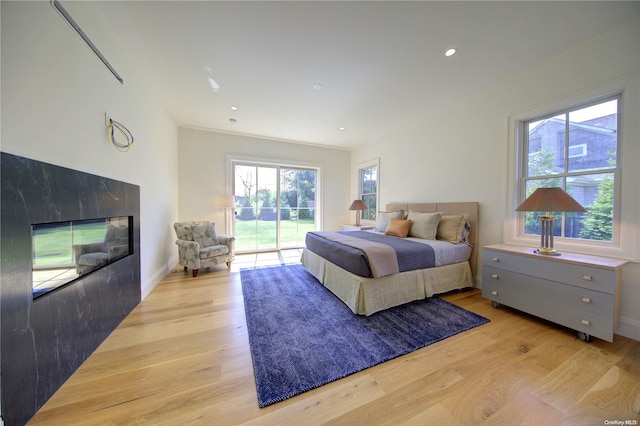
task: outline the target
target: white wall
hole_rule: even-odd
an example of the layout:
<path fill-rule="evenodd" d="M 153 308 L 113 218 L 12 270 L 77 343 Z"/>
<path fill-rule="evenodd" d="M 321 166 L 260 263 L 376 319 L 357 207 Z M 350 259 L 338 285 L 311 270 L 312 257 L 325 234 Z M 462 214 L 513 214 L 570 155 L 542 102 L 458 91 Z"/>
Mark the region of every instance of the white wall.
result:
<path fill-rule="evenodd" d="M 49 1 L 31 2 L 10 2 L 2 1 L 2 128 L 1 150 L 6 152 L 139 185 L 141 197 L 141 282 L 143 298 L 175 263 L 172 223 L 177 219 L 177 127 L 164 109 L 157 104 L 143 74 L 127 51 L 127 46 L 105 20 L 94 2 L 63 2 L 65 7 L 124 79 L 122 86 L 79 36 L 52 7 Z M 128 127 L 136 138 L 130 152 L 122 153 L 110 146 L 104 121 L 105 112 Z"/>
<path fill-rule="evenodd" d="M 278 164 L 320 167 L 320 184 L 322 209 L 321 226 L 327 230 L 338 230 L 341 224 L 349 222 L 350 190 L 349 178 L 350 152 L 342 150 L 305 145 L 184 128 L 179 128 L 179 216 L 181 221 L 198 220 L 208 220 L 216 223 L 216 229 L 224 229 L 221 225 L 225 221 L 223 209 L 215 209 L 212 203 L 216 194 L 231 194 L 231 180 L 230 159 L 256 160 Z"/>
<path fill-rule="evenodd" d="M 640 180 L 636 166 L 640 158 L 640 125 L 638 120 L 640 99 L 640 50 L 637 43 L 640 38 L 640 23 L 637 19 L 540 63 L 536 64 L 490 87 L 481 89 L 450 105 L 424 112 L 401 130 L 385 136 L 378 141 L 352 153 L 351 178 L 354 183 L 356 164 L 375 156 L 380 156 L 380 181 L 381 205 L 391 201 L 459 201 L 476 200 L 480 202 L 479 244 L 484 245 L 505 241 L 504 224 L 514 218 L 513 207 L 508 204 L 513 177 L 509 157 L 514 142 L 509 138 L 509 117 L 519 112 L 567 98 L 589 94 L 617 85 L 626 88 L 626 125 L 623 131 L 623 225 L 625 231 L 635 236 L 635 241 L 628 240 L 625 255 L 633 257 L 634 262 L 627 265 L 623 272 L 621 317 L 622 323 L 618 333 L 640 341 L 640 270 L 638 247 L 640 216 L 639 210 L 640 190 L 637 184 Z"/>

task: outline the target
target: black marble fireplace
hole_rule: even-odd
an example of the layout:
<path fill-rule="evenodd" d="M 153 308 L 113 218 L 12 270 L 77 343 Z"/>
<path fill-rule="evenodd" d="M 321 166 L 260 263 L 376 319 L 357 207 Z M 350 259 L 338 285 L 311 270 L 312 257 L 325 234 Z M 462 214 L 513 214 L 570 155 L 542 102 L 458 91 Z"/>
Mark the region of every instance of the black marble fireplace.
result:
<path fill-rule="evenodd" d="M 5 425 L 20 425 L 26 423 L 35 413 L 140 301 L 140 227 L 139 223 L 140 193 L 138 186 L 1 152 L 1 236 L 0 240 L 1 274 L 0 302 L 1 316 L 1 359 L 2 415 Z M 34 271 L 32 234 L 34 225 L 106 220 L 104 227 L 115 226 L 112 217 L 125 220 L 130 233 L 128 252 L 99 267 L 78 275 L 71 280 L 34 297 Z"/>

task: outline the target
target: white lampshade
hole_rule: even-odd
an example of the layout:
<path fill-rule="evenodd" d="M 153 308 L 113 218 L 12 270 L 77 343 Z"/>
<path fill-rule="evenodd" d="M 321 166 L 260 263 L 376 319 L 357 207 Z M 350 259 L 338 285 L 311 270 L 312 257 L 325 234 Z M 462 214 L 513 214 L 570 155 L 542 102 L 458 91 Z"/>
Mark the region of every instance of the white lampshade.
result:
<path fill-rule="evenodd" d="M 234 208 L 235 206 L 235 197 L 232 195 L 217 195 L 214 200 L 214 206 L 220 208 Z"/>

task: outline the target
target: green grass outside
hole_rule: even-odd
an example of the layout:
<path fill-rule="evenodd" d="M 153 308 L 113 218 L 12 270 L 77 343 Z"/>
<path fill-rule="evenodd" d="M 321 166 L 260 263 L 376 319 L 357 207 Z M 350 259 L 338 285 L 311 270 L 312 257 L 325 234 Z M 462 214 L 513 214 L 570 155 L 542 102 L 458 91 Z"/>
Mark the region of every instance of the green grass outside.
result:
<path fill-rule="evenodd" d="M 106 223 L 91 223 L 93 224 L 77 225 L 73 227 L 73 240 L 71 228 L 47 228 L 34 231 L 33 239 L 34 249 L 34 266 L 58 265 L 73 264 L 72 244 L 84 244 L 99 241 L 103 241 L 106 233 Z"/>
<path fill-rule="evenodd" d="M 247 221 L 235 220 L 235 247 L 236 251 L 250 251 L 276 248 L 276 221 L 250 220 Z M 315 230 L 315 225 L 313 220 L 280 220 L 281 248 L 292 248 L 304 246 L 305 236 L 307 232 Z"/>

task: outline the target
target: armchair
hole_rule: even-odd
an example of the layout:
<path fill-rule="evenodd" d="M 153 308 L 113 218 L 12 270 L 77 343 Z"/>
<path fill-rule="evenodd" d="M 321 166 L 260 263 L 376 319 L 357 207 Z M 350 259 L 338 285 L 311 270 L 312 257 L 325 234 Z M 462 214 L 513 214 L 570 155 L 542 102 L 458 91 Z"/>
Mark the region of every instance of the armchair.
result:
<path fill-rule="evenodd" d="M 225 263 L 228 269 L 230 269 L 234 253 L 235 237 L 231 236 L 217 235 L 215 228 L 215 223 L 211 223 L 207 221 L 196 221 L 192 222 L 178 222 L 174 223 L 174 228 L 177 236 L 176 245 L 178 245 L 179 255 L 179 263 L 184 267 L 184 271 L 191 267 L 193 277 L 197 277 L 200 268 Z"/>
<path fill-rule="evenodd" d="M 76 264 L 76 272 L 80 276 L 99 268 L 120 258 L 130 254 L 129 239 L 129 230 L 127 226 L 118 226 L 108 225 L 104 241 L 99 241 L 91 243 L 74 245 L 72 247 Z"/>

